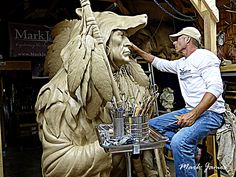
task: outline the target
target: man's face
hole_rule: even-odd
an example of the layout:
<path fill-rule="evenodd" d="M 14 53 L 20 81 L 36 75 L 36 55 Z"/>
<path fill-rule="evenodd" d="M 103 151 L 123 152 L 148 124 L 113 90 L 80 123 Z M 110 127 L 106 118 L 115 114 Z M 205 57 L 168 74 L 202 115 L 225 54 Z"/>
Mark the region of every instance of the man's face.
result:
<path fill-rule="evenodd" d="M 181 36 L 177 38 L 177 40 L 173 42 L 173 44 L 175 47 L 176 52 L 178 53 L 182 52 L 184 55 L 183 51 L 184 53 L 184 51 L 187 47 L 187 45 L 190 39 L 190 37 L 183 35 L 181 35 Z"/>
<path fill-rule="evenodd" d="M 116 30 L 111 34 L 108 44 L 108 46 L 110 50 L 109 57 L 111 57 L 116 65 L 119 66 L 120 66 L 129 62 L 130 60 L 131 51 L 130 51 L 128 47 L 132 44 L 131 43 L 128 38 L 125 32 L 126 31 Z"/>

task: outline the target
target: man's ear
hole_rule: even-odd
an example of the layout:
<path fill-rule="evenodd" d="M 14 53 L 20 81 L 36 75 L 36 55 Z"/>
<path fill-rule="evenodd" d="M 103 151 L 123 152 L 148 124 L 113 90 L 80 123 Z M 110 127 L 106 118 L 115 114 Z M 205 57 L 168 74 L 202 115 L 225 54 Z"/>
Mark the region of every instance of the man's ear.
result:
<path fill-rule="evenodd" d="M 191 37 L 187 37 L 186 39 L 186 43 L 189 43 L 191 39 Z"/>

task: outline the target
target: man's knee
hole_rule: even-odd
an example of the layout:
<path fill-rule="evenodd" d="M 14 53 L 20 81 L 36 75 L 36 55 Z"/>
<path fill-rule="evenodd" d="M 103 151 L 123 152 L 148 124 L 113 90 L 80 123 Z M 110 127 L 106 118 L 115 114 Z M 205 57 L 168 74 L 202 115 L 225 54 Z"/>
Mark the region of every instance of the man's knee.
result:
<path fill-rule="evenodd" d="M 179 150 L 182 143 L 181 139 L 178 135 L 174 135 L 172 139 L 171 138 L 171 142 L 170 145 L 172 150 Z"/>

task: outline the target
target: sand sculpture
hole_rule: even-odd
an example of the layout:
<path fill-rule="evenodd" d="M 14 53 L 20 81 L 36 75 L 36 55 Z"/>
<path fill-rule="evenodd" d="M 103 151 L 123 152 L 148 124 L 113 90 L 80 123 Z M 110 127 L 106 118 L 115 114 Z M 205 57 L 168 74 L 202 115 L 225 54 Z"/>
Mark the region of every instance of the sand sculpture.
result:
<path fill-rule="evenodd" d="M 110 123 L 112 122 L 109 112 L 109 108 L 112 98 L 115 98 L 117 102 L 121 101 L 134 99 L 138 102 L 141 102 L 151 94 L 149 88 L 150 84 L 149 79 L 142 69 L 140 65 L 130 58 L 130 51 L 128 47 L 130 44 L 128 37 L 133 34 L 146 25 L 147 21 L 147 15 L 125 16 L 118 15 L 112 12 L 95 12 L 89 18 L 83 8 L 75 10 L 80 18 L 72 20 L 65 20 L 57 24 L 52 31 L 54 38 L 53 44 L 49 46 L 46 61 L 47 70 L 51 79 L 48 83 L 41 88 L 35 106 L 39 128 L 39 136 L 42 143 L 43 150 L 42 159 L 42 172 L 44 177 L 60 177 L 64 176 L 71 177 L 85 176 L 90 177 L 100 177 L 117 176 L 121 177 L 126 175 L 125 162 L 125 158 L 123 154 L 113 155 L 105 152 L 103 148 L 99 145 L 98 138 L 96 134 L 96 125 L 103 123 Z M 142 163 L 136 171 L 137 174 L 149 176 L 158 176 L 157 172 L 154 166 L 152 151 L 145 151 L 141 157 Z M 99 29 L 101 36 L 94 29 L 95 21 Z M 105 48 L 105 56 L 103 50 L 101 46 Z"/>

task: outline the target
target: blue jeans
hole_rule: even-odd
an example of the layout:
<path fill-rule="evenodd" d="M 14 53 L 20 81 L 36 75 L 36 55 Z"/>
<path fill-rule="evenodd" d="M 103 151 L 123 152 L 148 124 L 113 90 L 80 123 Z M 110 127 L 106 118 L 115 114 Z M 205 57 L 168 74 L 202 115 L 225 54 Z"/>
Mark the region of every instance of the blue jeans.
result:
<path fill-rule="evenodd" d="M 179 110 L 171 112 L 149 120 L 149 126 L 150 126 L 157 130 L 163 135 L 169 138 L 169 140 L 166 144 L 166 147 L 171 149 L 174 159 L 176 177 L 197 177 L 197 172 L 196 168 L 195 155 L 197 149 L 197 145 L 199 142 L 201 140 L 214 130 L 218 129 L 224 122 L 223 114 L 219 114 L 211 111 L 206 111 L 196 120 L 194 124 L 188 127 L 181 128 L 176 124 L 168 125 L 172 122 L 177 121 L 176 116 L 189 112 L 190 111 L 184 108 Z"/>

